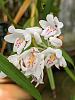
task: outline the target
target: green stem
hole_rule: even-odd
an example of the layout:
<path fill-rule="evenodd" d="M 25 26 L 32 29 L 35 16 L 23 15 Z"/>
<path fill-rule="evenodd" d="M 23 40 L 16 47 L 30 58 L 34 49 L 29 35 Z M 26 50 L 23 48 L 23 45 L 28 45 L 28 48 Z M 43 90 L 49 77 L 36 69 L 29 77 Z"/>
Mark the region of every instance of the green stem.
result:
<path fill-rule="evenodd" d="M 40 46 L 44 48 L 47 48 L 47 46 L 43 44 L 38 44 L 38 46 Z"/>
<path fill-rule="evenodd" d="M 42 41 L 42 45 L 46 47 L 45 48 L 49 47 L 43 42 Z"/>
<path fill-rule="evenodd" d="M 53 73 L 51 68 L 48 68 L 47 71 L 48 76 L 50 84 L 52 90 L 55 90 L 55 84 L 54 80 Z"/>

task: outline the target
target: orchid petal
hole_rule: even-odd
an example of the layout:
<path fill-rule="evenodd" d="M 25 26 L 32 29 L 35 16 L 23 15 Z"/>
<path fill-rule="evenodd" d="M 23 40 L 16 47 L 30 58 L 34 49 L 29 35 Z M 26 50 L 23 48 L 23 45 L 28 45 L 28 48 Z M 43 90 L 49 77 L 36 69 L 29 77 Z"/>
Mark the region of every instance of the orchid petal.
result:
<path fill-rule="evenodd" d="M 25 40 L 17 38 L 14 44 L 13 51 L 16 52 L 18 53 L 16 54 L 20 54 L 24 48 L 26 43 Z"/>
<path fill-rule="evenodd" d="M 26 28 L 26 30 L 28 30 L 31 34 L 32 32 L 32 34 L 36 32 L 36 33 L 40 34 L 42 31 L 43 30 L 39 27 L 32 27 L 30 28 Z"/>
<path fill-rule="evenodd" d="M 61 21 L 60 23 L 57 17 L 54 17 L 55 24 L 57 25 L 59 29 L 63 27 L 63 23 Z"/>
<path fill-rule="evenodd" d="M 40 84 L 41 84 L 45 83 L 43 81 L 43 75 L 44 63 L 44 55 L 40 53 L 39 55 L 38 53 L 38 64 L 36 64 L 40 67 L 35 67 L 35 69 L 32 75 L 34 75 L 35 78 L 36 76 L 36 81 L 37 83 L 35 87 L 36 87 Z M 34 80 L 35 82 L 35 79 Z"/>
<path fill-rule="evenodd" d="M 24 48 L 24 50 L 28 48 L 26 47 L 29 47 L 31 43 L 31 35 L 29 34 L 28 33 L 25 37 L 25 41 L 27 42 Z"/>
<path fill-rule="evenodd" d="M 64 58 L 65 57 L 62 57 L 59 62 L 60 66 L 65 67 L 67 66 L 67 64 Z"/>
<path fill-rule="evenodd" d="M 41 53 L 37 56 L 39 56 L 39 61 L 38 62 L 41 69 L 44 69 L 44 54 Z M 41 61 L 40 59 L 41 56 Z M 40 62 L 40 63 L 39 64 L 39 62 Z"/>
<path fill-rule="evenodd" d="M 40 20 L 39 22 L 40 26 L 44 29 L 48 27 L 49 25 L 49 23 L 48 22 L 44 20 Z"/>
<path fill-rule="evenodd" d="M 23 35 L 24 34 L 19 34 L 15 33 L 17 34 L 14 33 L 12 34 L 7 35 L 4 37 L 5 41 L 6 41 L 10 43 L 14 43 L 17 37 L 18 38 L 24 38 Z"/>
<path fill-rule="evenodd" d="M 56 34 L 54 34 L 54 37 L 56 37 L 60 35 L 61 35 L 61 30 L 59 29 L 58 28 Z"/>
<path fill-rule="evenodd" d="M 36 67 L 35 71 L 34 71 L 33 75 L 38 79 L 40 78 L 41 72 L 42 71 L 40 67 Z"/>
<path fill-rule="evenodd" d="M 40 67 L 35 67 L 34 76 L 38 77 L 36 78 L 39 79 L 41 74 L 42 73 L 43 75 L 42 70 L 43 72 L 44 66 L 44 55 L 40 53 L 39 53 L 37 57 L 38 57 L 38 66 Z M 43 77 L 43 76 L 42 75 L 42 77 Z"/>
<path fill-rule="evenodd" d="M 35 39 L 38 44 L 42 42 L 40 35 L 40 34 L 42 31 L 42 29 L 38 27 L 33 27 L 31 28 L 26 28 L 26 29 L 29 33 L 28 32 L 29 35 L 33 35 Z M 30 34 L 30 33 L 31 33 L 32 34 Z M 26 36 L 25 35 L 25 37 L 26 37 Z M 28 38 L 29 38 L 29 37 L 28 36 Z"/>
<path fill-rule="evenodd" d="M 57 61 L 58 60 L 50 61 L 50 56 L 52 55 L 48 55 L 45 59 L 45 66 L 48 68 L 52 67 L 54 64 L 55 66 L 55 64 Z"/>
<path fill-rule="evenodd" d="M 8 57 L 9 62 L 10 62 L 14 65 L 19 69 L 20 69 L 19 60 L 19 56 L 16 54 L 12 55 Z"/>
<path fill-rule="evenodd" d="M 55 67 L 59 69 L 61 68 L 59 68 L 60 64 L 59 66 L 59 62 L 58 60 L 56 64 L 55 62 Z"/>
<path fill-rule="evenodd" d="M 49 41 L 51 44 L 52 45 L 56 47 L 61 47 L 62 45 L 62 41 L 59 39 L 55 37 L 51 37 L 50 36 Z"/>
<path fill-rule="evenodd" d="M 27 55 L 30 51 L 30 49 L 25 51 L 19 55 L 20 60 L 26 56 L 27 56 Z"/>
<path fill-rule="evenodd" d="M 42 53 L 42 54 L 46 55 L 46 56 L 55 52 L 55 50 L 53 48 L 49 47 L 40 53 Z"/>
<path fill-rule="evenodd" d="M 23 72 L 27 71 L 27 68 L 25 67 L 23 59 L 21 59 L 20 64 L 21 65 L 21 69 Z M 25 73 L 25 75 L 26 75 L 26 74 Z"/>
<path fill-rule="evenodd" d="M 12 24 L 8 29 L 9 34 L 10 33 L 14 33 L 15 29 L 15 28 Z"/>
<path fill-rule="evenodd" d="M 50 15 L 49 13 L 46 17 L 46 19 L 49 23 L 49 21 L 54 19 L 54 17 L 52 13 Z"/>
<path fill-rule="evenodd" d="M 58 59 L 62 57 L 62 51 L 60 49 L 56 49 L 55 52 L 56 52 L 56 56 Z"/>
<path fill-rule="evenodd" d="M 38 33 L 34 33 L 34 37 L 36 41 L 37 44 L 39 44 L 43 41 L 42 40 L 39 34 Z"/>
<path fill-rule="evenodd" d="M 59 22 L 58 18 L 56 17 L 54 17 L 55 24 L 58 24 Z"/>
<path fill-rule="evenodd" d="M 37 84 L 34 86 L 36 87 L 40 84 L 44 84 L 42 76 L 43 76 L 43 73 L 37 81 Z M 43 71 L 42 70 L 42 72 L 43 72 Z"/>
<path fill-rule="evenodd" d="M 54 19 L 53 14 L 48 14 L 46 18 L 48 22 L 50 25 L 51 26 L 55 25 L 54 24 L 54 20 L 53 17 Z"/>
<path fill-rule="evenodd" d="M 15 29 L 15 27 L 14 26 L 10 26 L 8 29 L 9 33 L 24 33 L 26 31 L 22 29 Z"/>
<path fill-rule="evenodd" d="M 57 31 L 54 29 L 50 27 L 47 27 L 46 29 L 42 31 L 41 36 L 42 36 L 46 37 L 44 38 L 47 39 L 51 36 L 55 35 Z"/>
<path fill-rule="evenodd" d="M 62 28 L 64 26 L 62 22 L 59 22 L 58 27 L 58 28 Z"/>

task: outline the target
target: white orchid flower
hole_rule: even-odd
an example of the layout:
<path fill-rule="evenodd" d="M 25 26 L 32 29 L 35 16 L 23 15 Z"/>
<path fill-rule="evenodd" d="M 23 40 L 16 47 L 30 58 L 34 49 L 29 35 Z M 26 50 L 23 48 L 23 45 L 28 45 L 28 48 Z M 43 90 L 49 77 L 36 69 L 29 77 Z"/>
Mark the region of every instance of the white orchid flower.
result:
<path fill-rule="evenodd" d="M 67 64 L 63 56 L 62 55 L 62 51 L 59 49 L 55 49 L 48 47 L 50 48 L 48 48 L 42 52 L 45 56 L 45 66 L 48 68 L 52 67 L 54 64 L 59 70 L 60 65 L 62 67 L 66 67 L 67 65 Z"/>
<path fill-rule="evenodd" d="M 19 29 L 15 29 L 14 26 L 10 26 L 8 29 L 9 32 L 13 34 L 6 35 L 4 38 L 7 42 L 12 43 L 14 43 L 13 51 L 16 52 L 18 53 L 16 54 L 20 54 L 24 48 L 26 49 L 31 43 L 31 37 L 29 34 L 28 35 L 26 30 Z M 26 35 L 24 37 L 24 32 Z"/>
<path fill-rule="evenodd" d="M 25 51 L 19 55 L 17 54 L 12 55 L 8 57 L 9 62 L 11 62 L 14 66 L 20 70 L 21 68 L 21 72 L 25 75 L 28 76 L 32 76 L 32 83 L 33 81 L 37 82 L 36 86 L 34 87 L 36 87 L 41 83 L 42 85 L 43 81 L 43 76 L 44 62 L 44 55 L 39 52 L 37 48 L 34 47 L 30 49 Z"/>
<path fill-rule="evenodd" d="M 44 62 L 44 55 L 39 52 L 37 48 L 33 47 L 32 48 L 22 53 L 20 56 L 21 61 L 20 62 L 22 72 L 27 76 L 32 76 L 33 80 L 32 78 L 32 83 L 33 81 L 37 82 L 36 86 L 34 87 L 36 87 L 41 83 L 43 83 L 43 76 Z"/>
<path fill-rule="evenodd" d="M 61 34 L 61 30 L 59 30 L 63 27 L 63 23 L 61 22 L 59 22 L 58 18 L 53 16 L 53 14 L 48 14 L 46 18 L 47 21 L 43 20 L 40 20 L 39 22 L 40 26 L 44 29 L 41 35 L 42 37 L 43 35 L 45 39 L 47 39 L 51 36 L 55 36 L 55 37 L 60 35 Z"/>
<path fill-rule="evenodd" d="M 32 35 L 33 35 L 37 43 L 41 43 L 42 41 L 40 37 L 40 31 L 41 33 L 42 29 L 38 27 L 27 28 L 26 30 L 19 29 L 15 29 L 14 26 L 10 26 L 8 29 L 9 32 L 13 34 L 6 35 L 4 38 L 7 42 L 14 43 L 13 51 L 16 52 L 18 53 L 16 54 L 20 54 L 21 53 L 23 49 L 25 49 L 30 46 L 31 42 L 31 39 Z"/>

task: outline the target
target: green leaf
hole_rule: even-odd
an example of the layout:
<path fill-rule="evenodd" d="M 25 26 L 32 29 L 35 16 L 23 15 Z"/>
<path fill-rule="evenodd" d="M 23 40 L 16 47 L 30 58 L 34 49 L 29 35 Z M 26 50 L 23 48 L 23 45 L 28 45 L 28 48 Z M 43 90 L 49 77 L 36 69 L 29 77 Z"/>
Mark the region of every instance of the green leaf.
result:
<path fill-rule="evenodd" d="M 35 16 L 31 18 L 30 18 L 24 23 L 23 28 L 31 27 L 31 22 L 34 18 L 34 26 L 38 26 L 38 11 L 36 7 Z"/>
<path fill-rule="evenodd" d="M 75 80 L 75 76 L 71 70 L 67 67 L 64 68 L 64 69 L 69 76 L 74 82 Z"/>
<path fill-rule="evenodd" d="M 7 1 L 1 0 L 0 1 L 0 8 L 4 6 L 6 2 Z"/>
<path fill-rule="evenodd" d="M 23 26 L 23 28 L 31 27 L 30 26 L 31 18 L 29 18 L 25 23 Z"/>
<path fill-rule="evenodd" d="M 75 95 L 72 95 L 70 98 L 70 100 L 75 100 Z"/>
<path fill-rule="evenodd" d="M 0 70 L 1 70 L 6 74 L 7 74 L 9 78 L 10 78 L 16 83 L 20 86 L 26 91 L 30 93 L 36 100 L 42 100 L 41 97 L 40 93 L 38 91 L 30 82 L 17 68 L 7 60 L 7 58 L 1 54 L 0 55 Z"/>
<path fill-rule="evenodd" d="M 62 50 L 63 56 L 66 60 L 67 61 L 72 64 L 73 67 L 75 68 L 75 67 L 74 63 L 72 59 L 69 55 L 65 50 Z"/>
<path fill-rule="evenodd" d="M 46 5 L 44 11 L 43 17 L 45 18 L 47 14 L 49 14 L 50 13 L 52 8 L 53 8 L 53 3 L 54 5 L 55 0 L 47 0 L 46 3 Z"/>
<path fill-rule="evenodd" d="M 54 80 L 53 73 L 51 68 L 47 68 L 47 72 L 49 80 L 50 85 L 52 90 L 55 90 L 55 84 Z"/>

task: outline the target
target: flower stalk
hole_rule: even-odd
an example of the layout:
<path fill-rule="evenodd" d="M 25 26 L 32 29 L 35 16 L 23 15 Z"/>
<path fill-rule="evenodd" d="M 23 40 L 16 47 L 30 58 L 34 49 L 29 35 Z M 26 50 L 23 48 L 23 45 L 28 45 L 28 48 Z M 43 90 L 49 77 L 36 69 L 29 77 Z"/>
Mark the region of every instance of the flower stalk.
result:
<path fill-rule="evenodd" d="M 55 87 L 55 85 L 53 73 L 51 68 L 49 68 L 48 70 L 47 68 L 47 73 L 49 81 L 51 87 L 52 93 L 54 98 L 56 98 Z"/>

